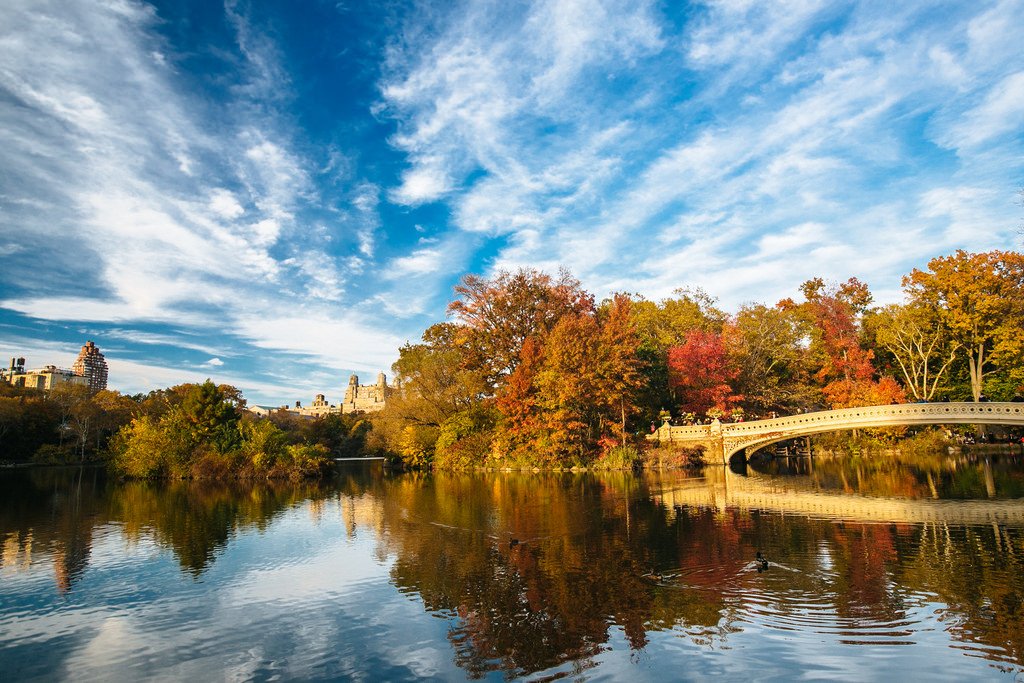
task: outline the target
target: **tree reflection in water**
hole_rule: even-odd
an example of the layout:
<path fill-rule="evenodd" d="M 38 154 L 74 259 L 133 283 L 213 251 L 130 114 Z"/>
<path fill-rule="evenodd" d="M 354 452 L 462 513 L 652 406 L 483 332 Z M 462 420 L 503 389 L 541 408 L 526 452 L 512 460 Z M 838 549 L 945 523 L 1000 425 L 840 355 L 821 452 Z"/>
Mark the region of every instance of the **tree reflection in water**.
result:
<path fill-rule="evenodd" d="M 88 566 L 95 530 L 113 524 L 131 544 L 148 538 L 173 552 L 183 572 L 196 578 L 205 573 L 238 533 L 265 530 L 284 510 L 303 504 L 314 517 L 337 505 L 349 535 L 369 534 L 376 542 L 378 559 L 390 561 L 390 580 L 401 592 L 419 597 L 428 612 L 449 620 L 448 637 L 456 663 L 471 677 L 497 671 L 522 676 L 559 668 L 568 674 L 596 666 L 602 652 L 622 641 L 638 653 L 663 633 L 681 637 L 697 648 L 729 648 L 742 631 L 752 627 L 850 643 L 897 644 L 921 641 L 922 632 L 935 627 L 921 615 L 938 609 L 940 624 L 971 653 L 995 662 L 1024 666 L 1024 524 L 964 525 L 935 520 L 915 524 L 897 518 L 883 523 L 813 518 L 796 511 L 758 509 L 730 503 L 722 470 L 709 470 L 704 478 L 681 473 L 649 474 L 389 474 L 364 469 L 318 484 L 239 485 L 115 483 L 90 470 L 39 470 L 0 477 L 0 533 L 5 571 L 46 560 L 52 563 L 59 592 L 69 591 Z M 1009 461 L 960 461 L 915 469 L 907 463 L 817 461 L 782 479 L 752 472 L 746 480 L 797 489 L 868 497 L 931 497 L 972 491 L 987 499 L 986 466 L 998 496 L 1018 491 L 1021 467 Z M 769 560 L 769 570 L 759 574 L 753 561 L 760 550 Z"/>
<path fill-rule="evenodd" d="M 67 591 L 88 563 L 94 529 L 105 524 L 119 524 L 128 542 L 138 542 L 142 536 L 151 537 L 160 546 L 172 550 L 182 569 L 196 578 L 206 570 L 233 533 L 248 528 L 263 530 L 282 510 L 305 501 L 327 498 L 334 490 L 329 484 L 270 482 L 262 485 L 216 482 L 107 482 L 102 470 L 94 468 L 47 468 L 19 472 L 0 478 L 0 494 L 5 502 L 0 508 L 0 532 L 4 536 L 3 567 L 29 561 L 34 553 L 52 553 L 58 589 Z"/>
<path fill-rule="evenodd" d="M 946 524 L 856 523 L 728 507 L 668 506 L 650 486 L 651 480 L 618 475 L 441 475 L 380 482 L 375 497 L 382 502 L 385 552 L 398 558 L 391 573 L 398 588 L 421 597 L 427 610 L 456 618 L 449 636 L 460 665 L 476 677 L 495 669 L 518 675 L 546 670 L 568 661 L 585 662 L 608 646 L 613 628 L 621 628 L 631 648 L 643 649 L 652 631 L 675 629 L 700 646 L 728 646 L 729 637 L 749 622 L 763 620 L 777 628 L 831 634 L 850 644 L 914 643 L 924 603 L 945 602 L 944 619 L 955 636 L 978 646 L 980 656 L 1020 664 L 1024 659 L 1024 623 L 1018 618 L 1024 565 L 1021 528 L 960 526 Z M 759 549 L 771 560 L 771 569 L 763 574 L 750 570 Z"/>

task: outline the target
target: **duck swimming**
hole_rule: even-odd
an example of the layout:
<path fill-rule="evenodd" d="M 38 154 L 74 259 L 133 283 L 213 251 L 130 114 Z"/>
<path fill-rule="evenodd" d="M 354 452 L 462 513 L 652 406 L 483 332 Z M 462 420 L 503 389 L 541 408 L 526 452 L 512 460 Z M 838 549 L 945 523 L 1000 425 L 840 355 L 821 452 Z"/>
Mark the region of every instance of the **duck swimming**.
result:
<path fill-rule="evenodd" d="M 760 573 L 768 570 L 769 566 L 769 562 L 763 555 L 760 551 L 757 551 L 755 560 L 756 566 L 758 573 Z"/>

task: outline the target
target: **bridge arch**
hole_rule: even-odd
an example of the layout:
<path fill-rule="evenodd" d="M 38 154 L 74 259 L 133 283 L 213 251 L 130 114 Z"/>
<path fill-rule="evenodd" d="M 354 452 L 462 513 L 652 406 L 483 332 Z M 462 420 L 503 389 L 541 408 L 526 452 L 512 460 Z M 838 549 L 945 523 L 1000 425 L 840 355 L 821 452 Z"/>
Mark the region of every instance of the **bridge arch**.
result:
<path fill-rule="evenodd" d="M 871 406 L 805 413 L 765 420 L 723 424 L 716 421 L 709 425 L 675 427 L 665 424 L 648 438 L 680 445 L 704 446 L 711 458 L 727 464 L 732 456 L 742 451 L 750 451 L 783 440 L 833 431 L 901 426 L 951 424 L 1024 425 L 1024 402 L 950 402 L 946 403 L 915 403 Z"/>

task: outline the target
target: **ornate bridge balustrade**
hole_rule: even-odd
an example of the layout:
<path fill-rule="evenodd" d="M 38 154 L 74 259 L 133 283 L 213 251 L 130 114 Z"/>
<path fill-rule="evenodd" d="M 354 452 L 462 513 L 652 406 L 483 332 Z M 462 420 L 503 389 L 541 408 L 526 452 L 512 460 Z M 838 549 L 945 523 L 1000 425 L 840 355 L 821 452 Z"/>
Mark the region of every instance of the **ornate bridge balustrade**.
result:
<path fill-rule="evenodd" d="M 765 420 L 723 424 L 716 420 L 709 425 L 683 426 L 670 426 L 667 421 L 647 439 L 686 446 L 704 446 L 709 461 L 720 461 L 726 464 L 733 455 L 744 450 L 749 454 L 769 444 L 798 437 L 834 431 L 900 426 L 939 424 L 975 424 L 1024 425 L 1024 402 L 951 402 L 947 403 L 914 403 L 872 406 L 806 413 Z"/>

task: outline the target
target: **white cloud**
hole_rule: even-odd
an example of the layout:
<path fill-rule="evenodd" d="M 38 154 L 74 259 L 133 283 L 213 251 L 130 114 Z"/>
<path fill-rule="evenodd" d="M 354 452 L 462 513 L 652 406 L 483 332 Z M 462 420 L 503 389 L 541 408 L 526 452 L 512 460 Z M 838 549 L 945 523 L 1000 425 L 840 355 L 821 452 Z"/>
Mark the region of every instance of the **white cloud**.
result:
<path fill-rule="evenodd" d="M 386 276 L 390 279 L 397 279 L 411 276 L 437 273 L 444 267 L 446 260 L 446 255 L 439 249 L 426 248 L 417 250 L 408 256 L 395 259 L 388 264 Z"/>
<path fill-rule="evenodd" d="M 63 247 L 47 254 L 66 259 L 73 274 L 63 283 L 37 275 L 19 282 L 19 294 L 6 293 L 0 305 L 34 318 L 114 323 L 149 321 L 231 335 L 230 321 L 293 307 L 308 296 L 340 302 L 345 280 L 337 261 L 315 243 L 320 237 L 298 225 L 298 211 L 322 202 L 310 178 L 314 164 L 293 149 L 291 127 L 274 109 L 287 93 L 287 81 L 272 43 L 253 28 L 233 2 L 226 8 L 247 66 L 230 99 L 221 106 L 192 96 L 184 90 L 172 66 L 178 57 L 154 29 L 159 21 L 151 6 L 129 0 L 118 5 L 56 1 L 16 3 L 6 6 L 0 45 L 0 142 L 5 148 L 6 173 L 0 195 L 6 207 L 22 205 L 20 230 Z M 372 255 L 376 209 L 365 186 L 355 195 L 362 253 Z M 40 196 L 55 198 L 41 210 L 28 210 L 30 199 Z M 14 234 L 13 216 L 0 214 L 0 231 Z M 308 342 L 282 351 L 309 351 Z M 206 119 L 213 107 L 222 106 L 214 119 Z"/>
<path fill-rule="evenodd" d="M 0 238 L 20 249 L 0 305 L 33 318 L 108 323 L 150 345 L 131 323 L 150 320 L 200 335 L 203 358 L 242 358 L 251 347 L 294 360 L 306 373 L 385 369 L 416 318 L 439 318 L 453 279 L 466 269 L 569 266 L 599 297 L 614 288 L 661 296 L 684 284 L 702 285 L 726 304 L 790 294 L 801 280 L 817 275 L 856 275 L 893 292 L 902 272 L 955 247 L 1008 247 L 1020 215 L 1010 196 L 1021 178 L 1024 75 L 1013 27 L 1024 22 L 1024 4 L 1014 0 L 933 9 L 927 2 L 905 2 L 881 12 L 872 4 L 835 5 L 814 0 L 706 2 L 679 13 L 673 5 L 587 0 L 541 0 L 520 5 L 420 6 L 388 43 L 372 125 L 395 124 L 389 151 L 344 149 L 302 130 L 283 53 L 236 1 L 225 8 L 237 44 L 214 56 L 228 67 L 218 77 L 228 99 L 192 96 L 182 67 L 188 60 L 159 28 L 164 17 L 137 0 L 119 3 L 13 0 L 0 27 L 0 141 L 6 169 L 0 177 Z M 45 276 L 24 265 L 45 252 L 49 263 Z M 373 165 L 396 152 L 401 163 Z"/>
<path fill-rule="evenodd" d="M 438 199 L 444 195 L 450 188 L 450 182 L 445 171 L 438 166 L 427 164 L 421 161 L 418 166 L 404 173 L 401 186 L 391 193 L 392 200 L 404 204 L 417 204 Z"/>
<path fill-rule="evenodd" d="M 198 351 L 205 354 L 214 355 L 230 355 L 207 344 L 190 341 L 188 333 L 179 330 L 173 331 L 175 334 L 145 332 L 129 329 L 110 328 L 102 331 L 88 331 L 85 336 L 99 337 L 99 336 L 146 345 L 158 345 Z"/>
<path fill-rule="evenodd" d="M 238 201 L 234 194 L 222 188 L 217 188 L 210 193 L 210 209 L 218 216 L 223 219 L 231 220 L 237 218 L 243 214 L 245 210 Z"/>
<path fill-rule="evenodd" d="M 223 361 L 219 358 L 214 357 L 203 363 L 204 366 L 211 367 L 219 367 L 224 365 Z"/>
<path fill-rule="evenodd" d="M 824 225 L 817 223 L 805 223 L 793 227 L 779 233 L 766 235 L 759 240 L 757 258 L 758 260 L 796 252 L 803 252 L 807 250 L 813 245 L 822 243 L 827 237 L 827 231 Z"/>
<path fill-rule="evenodd" d="M 1012 224 L 1001 221 L 1000 216 L 989 208 L 998 203 L 999 193 L 987 188 L 964 186 L 952 187 L 938 187 L 922 193 L 920 200 L 920 211 L 922 216 L 935 219 L 944 227 L 941 237 L 947 248 L 966 247 L 971 251 L 982 251 L 1006 247 L 1005 235 L 1013 228 Z"/>
<path fill-rule="evenodd" d="M 255 347 L 277 351 L 286 350 L 298 357 L 314 361 L 326 367 L 338 369 L 352 369 L 375 372 L 388 368 L 395 359 L 396 351 L 404 340 L 392 334 L 372 328 L 354 317 L 336 318 L 331 311 L 307 307 L 303 309 L 280 313 L 242 314 L 233 323 L 234 328 Z"/>
<path fill-rule="evenodd" d="M 957 120 L 971 97 L 970 85 L 998 67 L 975 58 L 970 43 L 1015 12 L 1003 2 L 993 16 L 969 25 L 969 11 L 943 25 L 934 21 L 927 6 L 912 3 L 882 14 L 861 6 L 842 8 L 811 0 L 779 3 L 708 2 L 679 36 L 670 35 L 642 8 L 633 27 L 596 40 L 594 32 L 623 20 L 616 6 L 534 4 L 526 12 L 523 32 L 515 15 L 496 33 L 492 14 L 477 6 L 397 53 L 395 61 L 416 55 L 408 68 L 396 68 L 381 89 L 388 111 L 400 120 L 394 145 L 407 152 L 413 165 L 406 177 L 440 178 L 415 195 L 404 182 L 397 192 L 409 201 L 446 200 L 460 229 L 501 240 L 502 249 L 487 262 L 493 268 L 568 266 L 600 295 L 614 288 L 668 292 L 684 283 L 696 283 L 733 301 L 752 299 L 764 288 L 753 277 L 783 278 L 779 291 L 833 268 L 846 273 L 855 262 L 877 279 L 895 281 L 939 245 L 954 246 L 967 230 L 918 212 L 914 197 L 936 182 L 913 171 L 925 141 L 905 137 L 924 134 L 910 123 L 917 117 Z M 597 105 L 603 92 L 592 71 L 615 54 L 626 77 L 646 86 L 629 105 L 610 110 Z M 684 99 L 668 100 L 658 79 L 645 83 L 631 62 L 670 78 L 669 56 L 684 44 L 689 66 L 705 74 Z M 1014 120 L 1016 81 L 1007 81 L 976 114 L 995 123 Z M 433 269 L 435 252 L 423 248 L 392 262 L 402 270 Z M 918 238 L 894 254 L 874 255 L 886 240 L 900 244 L 907 233 Z M 747 87 L 740 105 L 729 89 Z M 1011 64 L 1003 48 L 991 54 Z M 872 225 L 866 215 L 891 222 Z"/>
<path fill-rule="evenodd" d="M 974 147 L 990 141 L 994 138 L 1008 134 L 1017 135 L 1024 129 L 1024 70 L 1008 76 L 993 87 L 986 95 L 983 101 L 975 107 L 961 114 L 958 121 L 943 139 L 946 144 L 958 149 Z"/>

